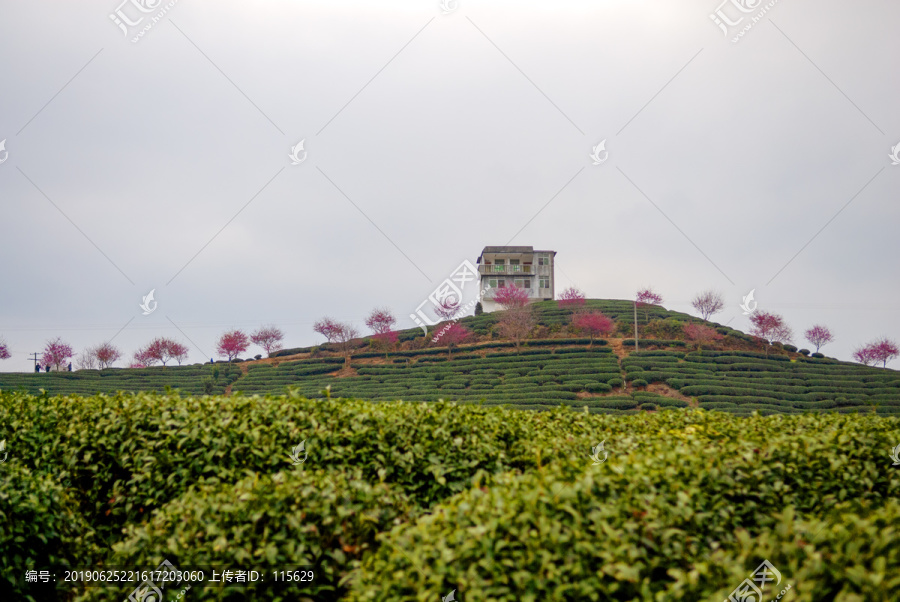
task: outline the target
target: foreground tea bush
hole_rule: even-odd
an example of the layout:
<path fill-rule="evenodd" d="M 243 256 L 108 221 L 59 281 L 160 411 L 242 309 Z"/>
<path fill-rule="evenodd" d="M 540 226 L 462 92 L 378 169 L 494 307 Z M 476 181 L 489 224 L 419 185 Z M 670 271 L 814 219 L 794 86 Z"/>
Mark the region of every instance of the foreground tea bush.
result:
<path fill-rule="evenodd" d="M 880 600 L 878 587 L 893 594 L 900 568 L 891 544 L 900 489 L 900 470 L 893 466 L 888 453 L 900 440 L 900 419 L 873 415 L 736 416 L 698 410 L 676 409 L 617 416 L 564 409 L 536 412 L 443 403 L 374 403 L 344 399 L 311 400 L 300 397 L 184 397 L 154 394 L 55 397 L 0 393 L 0 438 L 8 441 L 9 461 L 0 465 L 0 558 L 16 589 L 0 599 L 72 600 L 65 592 L 41 593 L 23 583 L 24 570 L 61 566 L 152 568 L 164 559 L 189 569 L 217 563 L 312 564 L 321 570 L 315 588 L 259 591 L 191 588 L 190 599 L 435 600 L 456 588 L 458 600 L 722 600 L 768 553 L 787 579 L 809 579 L 791 591 L 797 597 L 808 587 L 826 600 Z M 302 440 L 309 455 L 301 467 L 293 466 L 289 451 Z M 100 588 L 85 594 L 87 600 L 126 599 Z M 592 464 L 591 449 L 602 441 L 601 464 Z M 826 525 L 818 534 L 809 525 Z"/>
<path fill-rule="evenodd" d="M 799 519 L 841 525 L 837 510 L 857 515 L 858 531 L 875 531 L 896 515 L 896 498 L 900 492 L 900 473 L 890 467 L 888 441 L 900 436 L 897 422 L 841 417 L 724 418 L 699 412 L 700 417 L 667 413 L 632 432 L 606 438 L 609 460 L 594 466 L 588 457 L 557 458 L 554 463 L 525 474 L 509 474 L 444 502 L 416 523 L 393 529 L 357 575 L 349 600 L 429 599 L 456 588 L 466 600 L 696 600 L 740 583 L 747 573 L 732 583 L 727 568 L 702 574 L 692 589 L 679 584 L 678 576 L 696 571 L 717 551 L 742 571 L 740 532 L 760 539 L 760 549 L 775 549 L 787 540 L 774 532 L 782 527 L 777 516 L 795 508 Z M 821 552 L 835 555 L 830 566 L 870 564 L 885 576 L 900 574 L 900 554 L 882 554 L 891 538 L 881 537 L 867 557 L 843 548 L 853 540 L 852 535 L 822 538 Z M 827 597 L 843 590 L 824 577 L 821 567 L 804 567 L 810 581 L 802 586 Z M 889 579 L 860 578 L 871 593 Z"/>
<path fill-rule="evenodd" d="M 754 538 L 742 530 L 737 533 L 738 545 L 736 550 L 718 550 L 687 572 L 673 571 L 676 582 L 666 593 L 676 599 L 698 599 L 704 594 L 715 600 L 726 599 L 733 589 L 759 565 L 761 558 L 767 559 L 781 572 L 781 582 L 766 589 L 766 599 L 773 599 L 787 587 L 791 593 L 783 599 L 799 602 L 817 602 L 821 600 L 881 602 L 892 602 L 900 598 L 900 546 L 895 545 L 900 521 L 900 502 L 888 499 L 884 506 L 851 511 L 843 507 L 829 513 L 827 520 L 799 520 L 791 507 L 779 516 L 774 528 Z M 715 583 L 728 583 L 729 587 L 716 590 L 709 586 Z"/>
<path fill-rule="evenodd" d="M 114 546 L 106 564 L 111 566 L 156 567 L 164 559 L 185 570 L 200 567 L 226 567 L 267 568 L 264 582 L 245 587 L 191 588 L 189 600 L 280 600 L 323 601 L 338 600 L 342 591 L 338 586 L 339 581 L 375 543 L 376 534 L 389 529 L 407 519 L 415 510 L 405 495 L 382 483 L 372 485 L 361 479 L 360 473 L 349 475 L 321 470 L 307 471 L 300 465 L 290 470 L 269 475 L 254 475 L 236 483 L 193 488 L 184 495 L 159 510 L 148 523 L 127 527 L 125 539 Z M 314 571 L 313 582 L 302 584 L 273 581 L 271 571 L 301 568 Z M 79 600 L 125 599 L 132 588 L 94 588 Z"/>
<path fill-rule="evenodd" d="M 49 398 L 0 392 L 0 420 L 13 452 L 26 466 L 70 480 L 87 518 L 111 543 L 125 524 L 145 520 L 150 512 L 185 492 L 189 485 L 204 482 L 235 482 L 248 472 L 274 473 L 291 465 L 290 449 L 305 439 L 311 465 L 323 468 L 359 467 L 369 480 L 396 484 L 426 507 L 466 488 L 471 477 L 480 469 L 491 473 L 507 469 L 506 448 L 527 433 L 522 422 L 504 418 L 512 412 L 473 408 L 462 411 L 453 404 L 370 403 L 346 400 L 311 400 L 298 397 L 184 397 L 150 394 Z"/>
<path fill-rule="evenodd" d="M 61 575 L 64 569 L 89 564 L 100 557 L 100 550 L 95 547 L 92 532 L 79 512 L 77 505 L 68 496 L 65 489 L 50 475 L 35 473 L 14 461 L 0 465 L 0 561 L 0 600 L 19 600 L 31 595 L 38 599 L 55 600 L 55 592 L 53 586 L 33 587 L 24 585 L 24 571 L 28 568 L 40 568 Z"/>

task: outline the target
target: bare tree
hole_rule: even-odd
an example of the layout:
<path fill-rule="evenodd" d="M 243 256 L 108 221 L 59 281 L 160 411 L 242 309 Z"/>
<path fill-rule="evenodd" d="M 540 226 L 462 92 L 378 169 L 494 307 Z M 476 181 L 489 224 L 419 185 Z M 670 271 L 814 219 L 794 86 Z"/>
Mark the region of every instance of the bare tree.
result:
<path fill-rule="evenodd" d="M 97 368 L 97 363 L 94 349 L 88 348 L 77 355 L 75 359 L 75 366 L 76 370 L 95 369 Z"/>
<path fill-rule="evenodd" d="M 692 305 L 700 314 L 703 320 L 707 320 L 713 315 L 721 311 L 724 307 L 724 299 L 721 293 L 710 290 L 698 294 L 692 301 Z"/>
<path fill-rule="evenodd" d="M 518 352 L 522 340 L 528 337 L 534 328 L 535 322 L 532 310 L 532 306 L 527 305 L 516 307 L 512 307 L 502 312 L 497 323 L 497 329 L 501 336 L 515 342 L 516 349 Z"/>

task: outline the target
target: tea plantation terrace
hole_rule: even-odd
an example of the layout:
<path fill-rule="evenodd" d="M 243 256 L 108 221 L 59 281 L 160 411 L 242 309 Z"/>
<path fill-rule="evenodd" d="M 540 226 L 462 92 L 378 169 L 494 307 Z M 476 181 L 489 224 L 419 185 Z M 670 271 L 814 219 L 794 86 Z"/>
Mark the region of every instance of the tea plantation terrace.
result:
<path fill-rule="evenodd" d="M 638 326 L 640 351 L 634 351 L 632 301 L 589 300 L 586 308 L 599 310 L 616 320 L 617 330 L 610 339 L 574 338 L 567 329 L 572 312 L 550 301 L 533 304 L 540 339 L 526 339 L 518 350 L 513 342 L 495 338 L 491 332 L 499 314 L 494 313 L 464 318 L 460 322 L 484 340 L 448 351 L 447 347 L 429 347 L 431 334 L 424 338 L 419 328 L 399 332 L 401 350 L 371 351 L 364 339 L 346 367 L 344 357 L 329 345 L 281 350 L 268 360 L 134 369 L 86 370 L 56 373 L 0 373 L 0 390 L 55 394 L 82 394 L 178 390 L 183 394 L 284 394 L 290 387 L 309 397 L 329 396 L 378 400 L 433 401 L 442 399 L 489 406 L 509 405 L 515 408 L 544 410 L 559 406 L 587 407 L 589 412 L 612 414 L 693 407 L 742 414 L 800 413 L 810 411 L 900 413 L 900 372 L 801 354 L 780 345 L 766 351 L 759 341 L 739 331 L 657 306 L 638 309 Z M 681 338 L 686 321 L 713 325 L 724 338 L 711 348 L 699 349 Z"/>

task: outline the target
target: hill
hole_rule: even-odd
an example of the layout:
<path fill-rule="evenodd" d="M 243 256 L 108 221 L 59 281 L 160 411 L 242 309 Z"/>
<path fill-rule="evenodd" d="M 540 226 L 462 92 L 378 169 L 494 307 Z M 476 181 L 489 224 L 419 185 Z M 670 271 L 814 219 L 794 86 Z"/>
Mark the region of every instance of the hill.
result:
<path fill-rule="evenodd" d="M 509 405 L 521 409 L 547 409 L 558 406 L 586 407 L 593 413 L 625 413 L 692 406 L 741 414 L 818 411 L 900 413 L 900 373 L 796 352 L 795 347 L 775 345 L 771 350 L 752 337 L 731 328 L 657 306 L 638 310 L 639 352 L 633 348 L 633 307 L 630 301 L 589 300 L 586 308 L 600 310 L 617 322 L 613 337 L 592 342 L 567 330 L 571 313 L 552 302 L 535 303 L 536 333 L 516 350 L 515 343 L 498 338 L 493 329 L 499 315 L 493 312 L 460 320 L 479 340 L 452 350 L 431 344 L 419 328 L 399 332 L 400 350 L 374 350 L 368 339 L 358 341 L 349 365 L 336 347 L 330 345 L 282 350 L 265 360 L 162 368 L 86 370 L 69 373 L 0 374 L 0 389 L 36 393 L 42 389 L 52 394 L 179 390 L 191 394 L 280 394 L 294 386 L 305 396 L 318 397 L 328 387 L 332 395 L 377 400 L 434 401 L 444 399 L 488 405 Z M 715 329 L 725 338 L 700 350 L 683 338 L 683 323 L 702 323 Z"/>

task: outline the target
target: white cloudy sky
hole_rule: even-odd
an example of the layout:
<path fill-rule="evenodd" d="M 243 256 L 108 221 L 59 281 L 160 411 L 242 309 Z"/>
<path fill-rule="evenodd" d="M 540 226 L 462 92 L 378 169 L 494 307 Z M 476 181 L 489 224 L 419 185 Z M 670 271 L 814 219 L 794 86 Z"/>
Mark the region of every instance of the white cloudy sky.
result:
<path fill-rule="evenodd" d="M 208 360 L 223 329 L 274 323 L 285 329 L 287 346 L 315 344 L 312 321 L 326 314 L 361 324 L 371 307 L 385 305 L 404 319 L 462 259 L 475 260 L 484 245 L 520 244 L 558 251 L 558 289 L 574 284 L 594 298 L 631 298 L 638 286 L 653 285 L 671 309 L 687 311 L 694 292 L 716 287 L 730 300 L 719 321 L 747 330 L 740 298 L 754 288 L 761 308 L 783 313 L 798 334 L 817 321 L 831 326 L 838 339 L 824 351 L 846 360 L 855 346 L 880 335 L 900 338 L 897 270 L 900 172 L 888 156 L 900 140 L 897 68 L 900 3 L 885 0 L 777 2 L 736 44 L 709 19 L 719 1 L 459 1 L 456 10 L 443 15 L 438 0 L 382 2 L 178 2 L 135 44 L 110 19 L 118 0 L 65 3 L 0 1 L 0 8 L 0 133 L 9 156 L 0 166 L 0 331 L 14 355 L 0 370 L 31 370 L 28 355 L 59 335 L 78 349 L 111 339 L 129 354 L 156 335 L 174 336 L 192 347 L 191 361 Z M 143 317 L 138 303 L 153 288 L 159 309 Z M 605 138 L 609 159 L 593 166 L 590 148 Z M 291 166 L 290 149 L 304 139 L 306 161 Z M 130 1 L 120 9 L 131 20 L 142 14 Z M 721 10 L 732 20 L 743 14 L 729 1 Z"/>

